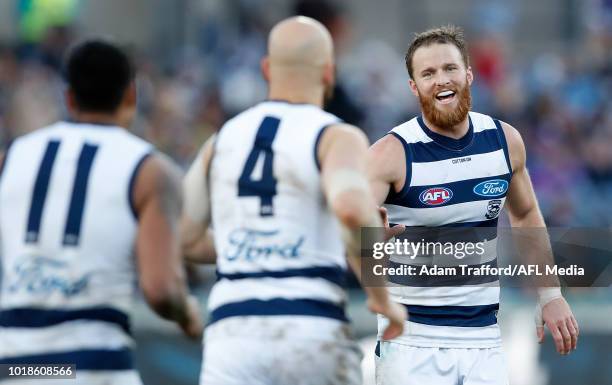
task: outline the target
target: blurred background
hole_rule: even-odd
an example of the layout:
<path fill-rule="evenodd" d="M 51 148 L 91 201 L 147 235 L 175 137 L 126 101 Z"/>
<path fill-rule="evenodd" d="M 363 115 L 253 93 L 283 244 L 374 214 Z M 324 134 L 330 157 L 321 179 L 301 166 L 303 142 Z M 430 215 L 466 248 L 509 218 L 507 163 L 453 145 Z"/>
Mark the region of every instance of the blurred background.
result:
<path fill-rule="evenodd" d="M 201 144 L 229 118 L 266 97 L 266 86 L 259 72 L 259 61 L 265 52 L 266 36 L 272 25 L 288 15 L 301 14 L 317 18 L 329 28 L 335 40 L 339 83 L 328 109 L 346 121 L 362 127 L 372 141 L 418 113 L 418 104 L 410 93 L 403 56 L 415 32 L 452 22 L 465 28 L 476 79 L 472 89 L 474 110 L 505 120 L 520 130 L 528 150 L 528 166 L 544 216 L 549 226 L 608 227 L 612 224 L 612 5 L 612 0 L 377 0 L 343 0 L 0 0 L 0 145 L 4 146 L 13 138 L 65 117 L 60 63 L 67 46 L 85 36 L 104 35 L 123 43 L 134 55 L 138 70 L 139 114 L 131 129 L 187 167 Z M 532 299 L 519 292 L 503 289 L 500 319 L 513 385 L 612 384 L 612 322 L 612 290 L 602 288 L 573 290 L 567 294 L 581 325 L 580 349 L 568 357 L 559 357 L 549 342 L 540 348 L 535 342 Z M 200 367 L 201 347 L 180 337 L 175 329 L 153 317 L 142 303 L 134 309 L 139 365 L 145 384 L 195 384 Z M 365 384 L 372 383 L 375 318 L 364 310 L 364 297 L 354 288 L 349 306 L 357 336 L 362 339 L 366 355 L 364 362 Z M 205 305 L 207 292 L 214 279 L 214 268 L 193 268 L 192 285 Z"/>

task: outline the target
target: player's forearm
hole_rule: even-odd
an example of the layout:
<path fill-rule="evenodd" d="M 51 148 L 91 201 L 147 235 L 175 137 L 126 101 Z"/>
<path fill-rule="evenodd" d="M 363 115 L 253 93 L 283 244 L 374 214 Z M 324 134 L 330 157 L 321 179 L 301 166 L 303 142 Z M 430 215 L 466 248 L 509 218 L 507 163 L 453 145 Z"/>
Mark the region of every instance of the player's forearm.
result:
<path fill-rule="evenodd" d="M 534 205 L 530 210 L 526 211 L 523 215 L 517 216 L 510 215 L 510 222 L 513 229 L 513 236 L 522 260 L 518 261 L 527 265 L 539 265 L 541 271 L 546 271 L 546 266 L 554 266 L 554 258 L 552 249 L 545 222 L 538 206 Z M 557 277 L 553 275 L 545 275 L 541 277 L 537 277 L 534 283 L 536 287 L 555 287 L 559 286 L 559 281 Z"/>
<path fill-rule="evenodd" d="M 177 322 L 179 325 L 183 325 L 188 320 L 187 309 L 187 288 L 183 277 L 176 277 L 171 282 L 167 282 L 148 287 L 143 284 L 143 290 L 146 300 L 154 311 L 161 317 L 168 320 Z"/>

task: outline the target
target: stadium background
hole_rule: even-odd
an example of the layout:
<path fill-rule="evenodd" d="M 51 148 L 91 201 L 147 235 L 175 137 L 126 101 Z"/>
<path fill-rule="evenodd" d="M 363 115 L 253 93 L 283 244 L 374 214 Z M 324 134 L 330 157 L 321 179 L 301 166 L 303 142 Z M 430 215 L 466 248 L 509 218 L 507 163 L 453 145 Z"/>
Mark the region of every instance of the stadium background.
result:
<path fill-rule="evenodd" d="M 60 59 L 71 42 L 81 37 L 102 34 L 127 45 L 135 56 L 138 69 L 139 115 L 131 130 L 155 144 L 186 168 L 201 143 L 230 116 L 265 98 L 266 87 L 259 73 L 259 60 L 265 51 L 266 35 L 273 23 L 298 11 L 321 19 L 332 32 L 337 48 L 339 86 L 329 108 L 348 122 L 361 126 L 372 140 L 418 112 L 418 105 L 409 92 L 403 55 L 414 33 L 439 24 L 453 23 L 465 27 L 476 77 L 472 90 L 474 110 L 508 121 L 520 131 L 526 143 L 530 173 L 548 225 L 610 228 L 612 219 L 612 0 L 437 0 L 433 1 L 399 0 L 347 0 L 334 2 L 269 0 L 0 0 L 0 144 L 5 145 L 13 138 L 66 116 L 62 101 L 63 84 L 59 72 Z M 609 360 L 612 350 L 612 293 L 609 288 L 569 290 L 567 294 L 582 328 L 578 350 L 567 358 L 555 354 L 550 337 L 541 349 L 536 345 L 532 317 L 533 299 L 516 290 L 503 290 L 500 319 L 513 385 L 612 384 L 612 367 Z M 134 312 L 138 364 L 146 384 L 196 384 L 201 358 L 200 345 L 185 340 L 170 324 L 157 320 L 140 300 Z M 354 288 L 349 307 L 355 330 L 366 350 L 366 384 L 371 382 L 375 318 L 364 309 L 363 295 Z M 191 268 L 191 285 L 205 306 L 208 289 L 214 281 L 214 268 Z"/>

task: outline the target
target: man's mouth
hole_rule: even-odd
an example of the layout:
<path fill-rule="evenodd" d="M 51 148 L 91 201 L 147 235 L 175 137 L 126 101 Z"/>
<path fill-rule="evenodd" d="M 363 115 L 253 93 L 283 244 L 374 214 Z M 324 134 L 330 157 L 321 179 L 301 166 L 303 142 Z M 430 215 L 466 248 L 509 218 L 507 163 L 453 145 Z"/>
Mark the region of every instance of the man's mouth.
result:
<path fill-rule="evenodd" d="M 445 90 L 440 92 L 435 95 L 436 99 L 443 104 L 446 104 L 451 102 L 454 98 L 456 94 L 454 91 L 449 90 Z"/>

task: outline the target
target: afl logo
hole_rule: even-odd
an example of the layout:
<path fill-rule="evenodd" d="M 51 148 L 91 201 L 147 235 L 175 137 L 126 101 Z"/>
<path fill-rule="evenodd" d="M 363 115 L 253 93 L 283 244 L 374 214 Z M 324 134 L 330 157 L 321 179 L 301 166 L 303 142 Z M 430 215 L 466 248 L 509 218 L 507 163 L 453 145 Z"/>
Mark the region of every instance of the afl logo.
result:
<path fill-rule="evenodd" d="M 507 191 L 508 187 L 508 182 L 504 180 L 498 179 L 481 182 L 473 188 L 473 192 L 479 196 L 490 197 L 497 197 L 503 195 Z"/>
<path fill-rule="evenodd" d="M 447 188 L 443 187 L 437 187 L 433 188 L 430 188 L 422 192 L 419 197 L 420 201 L 425 205 L 434 206 L 440 205 L 445 203 L 452 199 L 453 194 L 451 190 Z"/>

